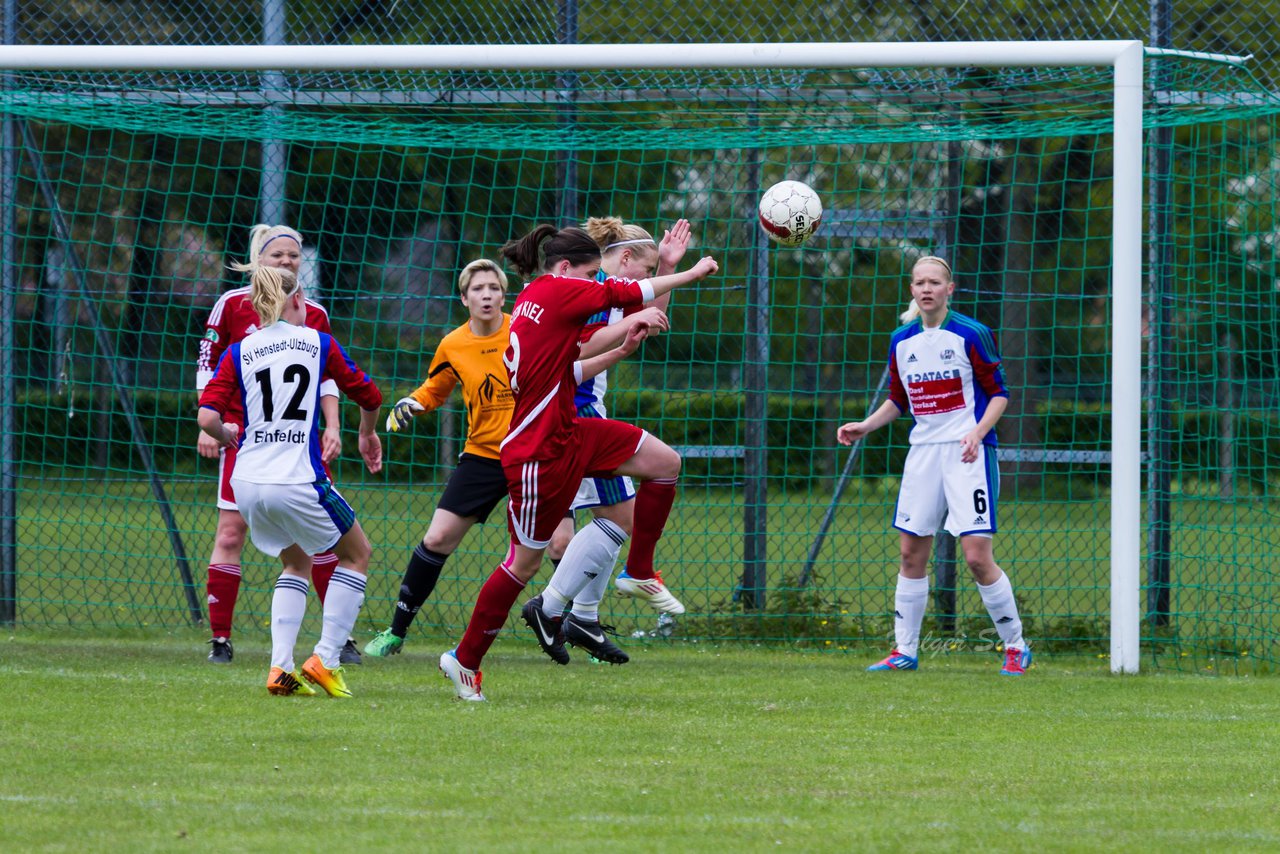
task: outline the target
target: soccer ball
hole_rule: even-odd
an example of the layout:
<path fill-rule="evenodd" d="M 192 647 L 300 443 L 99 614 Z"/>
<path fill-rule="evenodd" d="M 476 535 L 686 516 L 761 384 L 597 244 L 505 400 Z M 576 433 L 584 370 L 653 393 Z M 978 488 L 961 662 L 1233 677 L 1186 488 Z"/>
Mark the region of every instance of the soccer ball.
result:
<path fill-rule="evenodd" d="M 759 220 L 762 227 L 772 240 L 785 246 L 800 246 L 810 238 L 820 223 L 823 211 L 819 196 L 811 187 L 799 181 L 785 180 L 772 186 L 763 194 L 759 206 Z"/>

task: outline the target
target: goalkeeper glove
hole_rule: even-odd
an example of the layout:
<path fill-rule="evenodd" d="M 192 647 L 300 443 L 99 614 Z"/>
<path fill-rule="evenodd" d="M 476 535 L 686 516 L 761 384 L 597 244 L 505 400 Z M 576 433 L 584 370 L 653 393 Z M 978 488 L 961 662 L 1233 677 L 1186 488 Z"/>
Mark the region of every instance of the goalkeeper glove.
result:
<path fill-rule="evenodd" d="M 398 432 L 408 427 L 417 413 L 423 412 L 425 408 L 412 397 L 405 397 L 396 402 L 386 420 L 386 430 L 390 432 Z"/>

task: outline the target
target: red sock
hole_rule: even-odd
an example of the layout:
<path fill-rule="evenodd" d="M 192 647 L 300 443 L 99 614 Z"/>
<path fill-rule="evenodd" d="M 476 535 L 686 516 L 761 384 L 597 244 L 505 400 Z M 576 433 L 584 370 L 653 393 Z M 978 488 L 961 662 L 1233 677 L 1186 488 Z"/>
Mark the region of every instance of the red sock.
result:
<path fill-rule="evenodd" d="M 676 478 L 643 481 L 638 488 L 634 513 L 633 531 L 625 568 L 628 575 L 637 579 L 650 579 L 655 577 L 654 564 L 654 551 L 673 506 L 676 490 Z"/>
<path fill-rule="evenodd" d="M 338 565 L 338 558 L 331 550 L 317 555 L 313 556 L 312 573 L 312 584 L 322 605 L 323 605 L 330 581 L 334 572 Z"/>
<path fill-rule="evenodd" d="M 241 567 L 235 564 L 212 564 L 208 566 L 207 583 L 207 600 L 211 633 L 213 637 L 230 638 L 235 606 L 241 581 Z"/>
<path fill-rule="evenodd" d="M 462 666 L 473 670 L 478 669 L 482 660 L 503 626 L 511 608 L 526 585 L 518 580 L 501 564 L 490 576 L 481 588 L 471 618 L 455 653 Z"/>

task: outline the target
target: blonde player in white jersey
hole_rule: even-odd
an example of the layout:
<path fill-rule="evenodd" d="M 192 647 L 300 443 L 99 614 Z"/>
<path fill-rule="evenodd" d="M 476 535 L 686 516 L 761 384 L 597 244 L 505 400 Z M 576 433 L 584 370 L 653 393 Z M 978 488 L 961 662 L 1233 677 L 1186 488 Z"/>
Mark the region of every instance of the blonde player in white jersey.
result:
<path fill-rule="evenodd" d="M 273 695 L 315 694 L 294 669 L 293 651 L 305 611 L 313 555 L 330 549 L 339 557 L 324 604 L 321 636 L 313 654 L 302 666 L 302 676 L 334 697 L 350 697 L 339 658 L 362 605 L 371 547 L 352 510 L 329 479 L 322 458 L 318 418 L 321 382 L 330 379 L 361 407 L 358 447 L 370 473 L 380 471 L 382 450 L 375 428 L 382 395 L 371 379 L 351 361 L 331 335 L 305 327 L 306 301 L 295 274 L 287 270 L 261 267 L 252 272 L 250 298 L 261 320 L 261 328 L 226 350 L 200 398 L 199 427 L 221 445 L 238 445 L 238 461 L 231 481 L 254 545 L 267 554 L 280 556 L 283 566 L 272 600 L 272 663 L 266 683 Z M 223 416 L 236 400 L 243 402 L 245 424 L 223 423 Z"/>
<path fill-rule="evenodd" d="M 901 562 L 895 597 L 895 647 L 887 657 L 867 669 L 884 671 L 917 670 L 920 632 L 928 597 L 927 565 L 935 532 L 943 526 L 960 541 L 962 552 L 1005 649 L 1002 675 L 1021 676 L 1032 661 L 1009 580 L 993 558 L 992 534 L 996 533 L 999 483 L 994 427 L 1008 405 L 1008 394 L 1000 367 L 1000 357 L 991 330 L 975 320 L 950 310 L 948 304 L 955 287 L 948 262 L 930 255 L 916 261 L 911 276 L 912 305 L 902 317 L 905 324 L 893 333 L 889 357 L 890 398 L 864 421 L 847 423 L 837 430 L 838 442 L 848 446 L 909 411 L 914 419 L 893 525 L 900 533 Z"/>

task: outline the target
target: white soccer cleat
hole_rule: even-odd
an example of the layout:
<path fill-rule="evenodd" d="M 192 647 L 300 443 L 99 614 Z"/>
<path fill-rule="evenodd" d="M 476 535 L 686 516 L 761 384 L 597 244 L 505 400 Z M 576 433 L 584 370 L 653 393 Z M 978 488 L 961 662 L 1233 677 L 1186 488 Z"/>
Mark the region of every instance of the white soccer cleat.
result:
<path fill-rule="evenodd" d="M 644 600 L 655 610 L 675 615 L 684 614 L 686 610 L 684 605 L 671 594 L 658 573 L 653 579 L 636 579 L 628 575 L 625 569 L 615 580 L 615 587 L 624 594 Z"/>
<path fill-rule="evenodd" d="M 482 674 L 480 670 L 471 670 L 461 665 L 453 650 L 441 654 L 439 665 L 440 672 L 453 682 L 458 699 L 473 702 L 483 702 L 487 700 L 481 692 L 481 684 Z"/>

